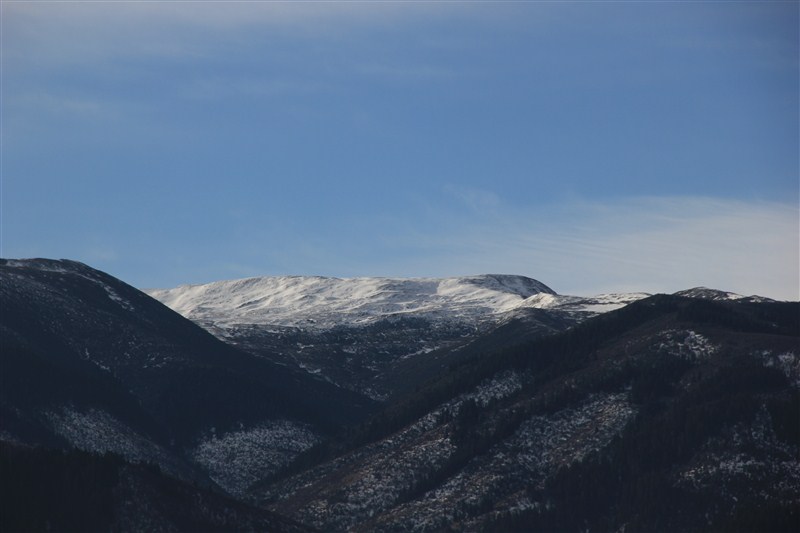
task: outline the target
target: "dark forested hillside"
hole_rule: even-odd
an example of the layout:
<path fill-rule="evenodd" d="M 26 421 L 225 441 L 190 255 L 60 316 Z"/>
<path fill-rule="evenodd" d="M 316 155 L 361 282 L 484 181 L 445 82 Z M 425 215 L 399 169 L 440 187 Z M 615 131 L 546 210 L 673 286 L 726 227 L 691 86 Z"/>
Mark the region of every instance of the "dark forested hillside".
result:
<path fill-rule="evenodd" d="M 284 477 L 259 485 L 254 491 L 268 507 L 324 530 L 405 530 L 455 528 L 461 530 L 708 530 L 793 530 L 800 500 L 800 411 L 798 407 L 800 306 L 795 303 L 718 302 L 661 295 L 590 320 L 564 333 L 481 354 L 454 366 L 449 374 L 354 430 L 341 442 L 311 449 Z"/>
<path fill-rule="evenodd" d="M 13 366 L 14 372 L 4 372 L 4 402 L 46 403 L 55 391 L 65 395 L 57 401 L 85 405 L 86 395 L 121 387 L 139 403 L 179 442 L 189 441 L 211 425 L 221 431 L 233 425 L 250 423 L 265 417 L 286 417 L 329 428 L 355 421 L 369 410 L 370 401 L 302 373 L 293 372 L 230 347 L 146 295 L 112 277 L 81 264 L 67 261 L 37 260 L 0 264 L 2 311 L 1 319 L 4 365 Z M 91 380 L 92 386 L 80 386 L 84 380 Z M 20 380 L 21 374 L 34 376 Z M 67 374 L 74 379 L 59 379 Z"/>
<path fill-rule="evenodd" d="M 246 505 L 214 492 L 167 477 L 156 466 L 133 464 L 114 454 L 97 455 L 74 450 L 69 452 L 16 445 L 0 441 L 0 531 L 226 531 L 243 530 L 289 532 L 308 531 L 303 527 L 275 514 Z"/>
<path fill-rule="evenodd" d="M 133 287 L 78 262 L 44 260 L 0 261 L 0 416 L 0 434 L 3 440 L 59 448 L 74 448 L 97 453 L 114 452 L 130 461 L 156 464 L 171 475 L 236 493 L 267 472 L 271 472 L 305 448 L 346 425 L 362 419 L 374 409 L 374 401 L 301 372 L 291 370 L 233 348 Z"/>

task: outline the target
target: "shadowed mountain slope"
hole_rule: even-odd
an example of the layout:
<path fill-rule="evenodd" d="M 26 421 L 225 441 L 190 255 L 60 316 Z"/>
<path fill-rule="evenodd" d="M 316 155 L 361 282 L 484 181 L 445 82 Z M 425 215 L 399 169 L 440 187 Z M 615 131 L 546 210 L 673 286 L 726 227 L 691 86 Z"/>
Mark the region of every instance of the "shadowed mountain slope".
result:
<path fill-rule="evenodd" d="M 236 445 L 252 442 L 252 433 L 262 436 L 257 449 L 267 472 L 297 452 L 269 439 L 293 430 L 300 449 L 346 424 L 360 420 L 373 409 L 372 401 L 299 371 L 294 371 L 235 349 L 143 293 L 110 276 L 77 262 L 48 260 L 0 261 L 0 339 L 2 343 L 0 387 L 1 434 L 5 440 L 52 446 L 72 446 L 89 451 L 118 453 L 130 460 L 156 463 L 170 473 L 192 480 L 209 474 L 232 491 L 246 481 L 226 479 L 215 471 L 218 454 L 237 455 Z"/>
<path fill-rule="evenodd" d="M 446 376 L 375 417 L 340 442 L 319 446 L 306 453 L 283 476 L 254 486 L 253 493 L 265 506 L 312 526 L 331 531 L 512 530 L 705 530 L 712 527 L 728 530 L 793 530 L 800 498 L 800 420 L 798 408 L 800 377 L 800 305 L 793 303 L 719 302 L 661 295 L 649 298 L 587 321 L 569 331 L 465 360 Z"/>

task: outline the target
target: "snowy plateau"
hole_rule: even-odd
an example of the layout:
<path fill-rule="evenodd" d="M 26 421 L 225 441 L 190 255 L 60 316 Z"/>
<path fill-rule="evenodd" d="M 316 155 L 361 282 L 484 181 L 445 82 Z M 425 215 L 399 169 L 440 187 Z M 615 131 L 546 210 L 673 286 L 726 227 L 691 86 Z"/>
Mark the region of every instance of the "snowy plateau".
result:
<path fill-rule="evenodd" d="M 411 375 L 431 378 L 450 362 L 438 359 L 441 354 L 465 347 L 474 339 L 514 319 L 525 319 L 540 333 L 559 331 L 592 316 L 616 309 L 647 296 L 643 293 L 613 294 L 585 297 L 560 295 L 539 281 L 518 275 L 480 275 L 448 278 L 345 278 L 289 276 L 252 278 L 145 291 L 150 295 L 220 338 L 243 349 L 285 365 L 304 370 L 344 388 L 358 392 L 380 401 L 419 385 Z"/>
<path fill-rule="evenodd" d="M 250 324 L 320 330 L 368 325 L 384 319 L 411 316 L 442 322 L 457 322 L 473 326 L 498 322 L 514 311 L 523 308 L 569 310 L 578 313 L 595 314 L 617 308 L 648 295 L 643 293 L 601 295 L 591 298 L 558 295 L 547 286 L 531 278 L 513 275 L 480 275 L 465 277 L 439 278 L 386 278 L 376 277 L 346 278 L 290 276 L 249 278 L 198 285 L 185 285 L 170 289 L 144 290 L 150 295 L 190 319 L 225 329 Z"/>

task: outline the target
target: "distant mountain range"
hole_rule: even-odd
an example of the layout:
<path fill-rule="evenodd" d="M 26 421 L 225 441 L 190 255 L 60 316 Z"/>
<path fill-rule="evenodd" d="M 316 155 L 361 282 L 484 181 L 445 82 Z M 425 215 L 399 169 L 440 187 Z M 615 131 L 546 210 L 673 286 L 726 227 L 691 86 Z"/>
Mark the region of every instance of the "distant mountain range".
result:
<path fill-rule="evenodd" d="M 381 401 L 419 385 L 418 377 L 436 375 L 473 340 L 512 320 L 527 319 L 529 330 L 541 333 L 559 331 L 597 314 L 618 308 L 649 295 L 643 293 L 602 295 L 589 298 L 559 295 L 538 280 L 505 274 L 447 278 L 382 278 L 266 277 L 216 282 L 203 285 L 187 285 L 165 290 L 146 290 L 150 295 L 184 316 L 201 325 L 221 339 L 281 364 L 305 370 L 349 389 Z"/>
<path fill-rule="evenodd" d="M 562 296 L 530 277 L 493 275 L 437 279 L 280 277 L 251 279 L 146 291 L 169 307 L 113 277 L 74 261 L 0 259 L 0 498 L 0 530 L 220 530 L 323 531 L 734 530 L 795 530 L 800 514 L 800 304 L 697 288 L 670 295 Z"/>

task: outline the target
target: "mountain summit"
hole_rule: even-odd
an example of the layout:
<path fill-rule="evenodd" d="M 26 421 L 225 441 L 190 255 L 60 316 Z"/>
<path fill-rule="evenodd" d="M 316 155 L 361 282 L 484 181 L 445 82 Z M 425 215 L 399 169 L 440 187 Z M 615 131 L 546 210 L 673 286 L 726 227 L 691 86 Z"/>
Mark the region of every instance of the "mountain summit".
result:
<path fill-rule="evenodd" d="M 477 325 L 492 319 L 493 315 L 511 310 L 521 305 L 526 298 L 539 294 L 556 295 L 554 291 L 539 281 L 522 276 L 510 275 L 480 275 L 465 277 L 433 278 L 395 278 L 373 277 L 344 278 L 305 276 L 260 277 L 216 282 L 200 285 L 186 285 L 171 289 L 146 291 L 152 296 L 188 318 L 201 322 L 212 322 L 217 326 L 247 323 L 269 324 L 278 326 L 326 329 L 338 326 L 363 326 L 391 316 L 411 316 Z"/>
<path fill-rule="evenodd" d="M 772 302 L 772 299 L 756 295 L 750 296 L 746 296 L 736 293 L 703 287 L 702 286 L 676 292 L 675 295 L 692 298 L 716 301 L 732 301 L 736 300 L 754 302 Z"/>
<path fill-rule="evenodd" d="M 370 277 L 348 278 L 288 276 L 251 278 L 146 291 L 152 296 L 177 312 L 199 324 L 221 339 L 281 364 L 302 369 L 348 389 L 382 400 L 400 391 L 412 389 L 463 354 L 455 348 L 465 347 L 481 335 L 509 322 L 526 320 L 525 334 L 544 334 L 562 330 L 588 317 L 624 306 L 648 295 L 640 294 L 604 295 L 592 298 L 559 295 L 540 281 L 520 275 L 486 275 L 440 278 L 398 278 Z"/>

